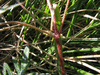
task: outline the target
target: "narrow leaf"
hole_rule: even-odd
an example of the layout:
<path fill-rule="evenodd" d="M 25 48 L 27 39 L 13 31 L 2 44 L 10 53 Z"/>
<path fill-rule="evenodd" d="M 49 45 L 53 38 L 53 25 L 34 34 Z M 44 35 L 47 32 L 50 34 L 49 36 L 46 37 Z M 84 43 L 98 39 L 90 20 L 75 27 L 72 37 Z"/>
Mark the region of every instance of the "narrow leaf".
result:
<path fill-rule="evenodd" d="M 28 58 L 29 60 L 29 48 L 27 47 L 25 47 L 24 52 L 22 56 L 21 65 L 21 74 L 24 74 L 26 70 L 29 65 Z"/>
<path fill-rule="evenodd" d="M 12 58 L 14 65 L 15 68 L 18 74 L 19 75 L 21 70 L 19 66 L 18 62 L 13 56 Z"/>
<path fill-rule="evenodd" d="M 3 66 L 3 75 L 7 75 L 6 72 L 7 70 L 8 74 L 9 75 L 13 75 L 12 71 L 7 63 L 4 63 Z"/>
<path fill-rule="evenodd" d="M 53 7 L 55 11 L 55 15 L 57 27 L 58 30 L 60 30 L 61 23 L 61 19 L 59 7 L 57 4 L 53 4 Z"/>
<path fill-rule="evenodd" d="M 3 75 L 6 75 L 6 71 L 5 62 L 3 65 Z"/>

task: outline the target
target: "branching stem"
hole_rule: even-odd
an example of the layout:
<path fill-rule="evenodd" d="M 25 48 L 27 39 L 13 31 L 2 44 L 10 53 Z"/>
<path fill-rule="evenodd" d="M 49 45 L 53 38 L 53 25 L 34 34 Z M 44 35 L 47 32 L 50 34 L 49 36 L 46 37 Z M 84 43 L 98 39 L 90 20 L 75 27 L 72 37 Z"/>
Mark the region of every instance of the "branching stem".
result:
<path fill-rule="evenodd" d="M 60 61 L 60 66 L 62 75 L 65 75 L 64 62 L 62 52 L 61 42 L 60 37 L 60 33 L 57 28 L 56 21 L 54 13 L 54 9 L 52 7 L 50 0 L 47 0 L 47 4 L 48 3 L 51 14 L 52 24 L 53 24 L 53 28 L 55 39 L 54 39 L 56 42 L 58 53 Z"/>

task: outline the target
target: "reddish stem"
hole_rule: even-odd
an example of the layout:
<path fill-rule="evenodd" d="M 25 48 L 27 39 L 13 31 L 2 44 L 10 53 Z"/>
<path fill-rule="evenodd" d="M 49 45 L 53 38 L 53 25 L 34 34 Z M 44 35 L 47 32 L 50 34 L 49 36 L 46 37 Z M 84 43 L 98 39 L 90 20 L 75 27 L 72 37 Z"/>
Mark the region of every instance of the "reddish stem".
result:
<path fill-rule="evenodd" d="M 51 14 L 51 16 L 53 23 L 53 29 L 55 38 L 53 39 L 56 41 L 58 52 L 59 57 L 60 61 L 60 64 L 62 75 L 65 75 L 64 63 L 62 53 L 62 51 L 60 39 L 60 33 L 57 28 L 56 21 L 53 8 L 52 7 L 50 0 L 47 0 L 47 4 L 48 3 Z"/>
<path fill-rule="evenodd" d="M 55 40 L 57 45 L 58 53 L 60 61 L 60 63 L 61 71 L 62 75 L 65 75 L 64 63 L 62 53 L 62 49 L 61 45 L 60 38 L 56 39 Z"/>
<path fill-rule="evenodd" d="M 47 4 L 48 3 L 51 14 L 51 16 L 53 23 L 53 30 L 56 35 L 58 32 L 56 24 L 56 21 L 53 8 L 52 7 L 50 0 L 47 0 Z"/>
<path fill-rule="evenodd" d="M 62 26 L 63 26 L 66 15 L 66 13 L 68 9 L 69 1 L 71 0 L 67 0 L 66 7 L 64 13 L 63 18 L 61 23 L 60 32 L 62 31 Z"/>

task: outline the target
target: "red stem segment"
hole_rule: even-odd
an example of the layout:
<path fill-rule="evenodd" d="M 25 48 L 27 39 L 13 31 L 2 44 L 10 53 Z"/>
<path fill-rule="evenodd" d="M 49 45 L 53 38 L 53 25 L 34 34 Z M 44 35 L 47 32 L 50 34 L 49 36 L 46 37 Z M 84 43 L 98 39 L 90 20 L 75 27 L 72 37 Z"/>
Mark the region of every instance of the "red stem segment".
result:
<path fill-rule="evenodd" d="M 70 0 L 67 0 L 66 7 L 64 13 L 63 18 L 61 23 L 60 32 L 62 31 L 62 26 L 63 26 L 66 15 L 66 13 L 68 9 L 68 7 Z"/>
<path fill-rule="evenodd" d="M 59 57 L 60 61 L 60 64 L 62 75 L 65 75 L 64 63 L 62 54 L 62 50 L 60 37 L 60 33 L 57 28 L 56 21 L 53 8 L 52 7 L 50 0 L 47 0 L 47 4 L 48 3 L 51 14 L 51 16 L 53 23 L 53 29 L 55 38 L 53 39 L 56 41 L 58 52 Z"/>
<path fill-rule="evenodd" d="M 53 22 L 53 30 L 56 35 L 58 32 L 56 24 L 56 21 L 54 13 L 54 9 L 52 7 L 50 0 L 47 0 L 47 2 L 49 6 L 50 11 L 52 20 Z"/>
<path fill-rule="evenodd" d="M 60 61 L 60 64 L 62 75 L 65 75 L 64 63 L 62 53 L 62 49 L 61 45 L 60 38 L 56 39 L 55 40 L 57 45 L 58 53 Z"/>

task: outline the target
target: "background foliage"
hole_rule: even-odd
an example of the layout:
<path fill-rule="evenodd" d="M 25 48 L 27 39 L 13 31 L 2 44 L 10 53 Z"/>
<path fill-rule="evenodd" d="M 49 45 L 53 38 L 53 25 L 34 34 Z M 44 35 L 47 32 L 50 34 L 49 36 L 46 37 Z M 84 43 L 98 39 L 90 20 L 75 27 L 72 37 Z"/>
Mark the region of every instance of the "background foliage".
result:
<path fill-rule="evenodd" d="M 99 39 L 100 33 L 100 29 L 99 31 L 100 24 L 99 13 L 100 5 L 100 1 L 96 0 L 70 0 L 69 8 L 67 12 L 66 18 L 63 27 L 62 32 L 61 32 L 63 36 L 62 43 L 64 62 L 65 66 L 66 74 L 71 75 L 96 75 L 100 73 L 100 46 L 100 37 Z M 0 26 L 0 72 L 5 75 L 7 74 L 12 75 L 16 74 L 21 75 L 25 74 L 27 75 L 46 74 L 50 74 L 54 75 L 58 73 L 55 48 L 55 44 L 53 43 L 52 38 L 45 35 L 39 31 L 34 30 L 34 29 L 16 24 L 7 24 L 3 26 Z M 21 7 L 17 0 L 7 0 L 9 1 L 4 0 L 0 0 L 0 23 L 10 21 L 18 21 L 30 24 L 39 28 L 45 30 L 41 25 L 45 26 L 48 30 L 50 30 L 51 20 L 51 18 L 48 6 L 46 0 L 19 0 L 27 10 Z M 67 0 L 51 0 L 51 3 L 56 3 L 59 5 L 61 18 L 62 18 Z"/>

